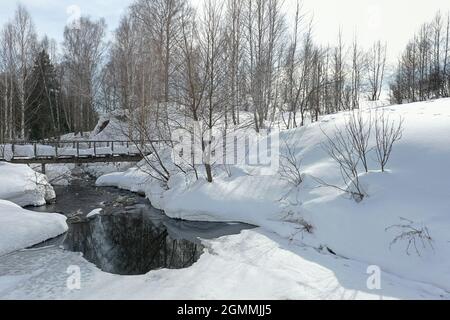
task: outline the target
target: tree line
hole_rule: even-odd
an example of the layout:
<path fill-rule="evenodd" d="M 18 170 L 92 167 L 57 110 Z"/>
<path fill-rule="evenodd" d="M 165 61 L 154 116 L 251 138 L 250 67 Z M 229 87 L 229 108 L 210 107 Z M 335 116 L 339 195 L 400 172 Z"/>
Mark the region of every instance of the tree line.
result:
<path fill-rule="evenodd" d="M 185 0 L 136 0 L 123 18 L 112 42 L 102 84 L 103 100 L 107 109 L 123 109 L 128 111 L 130 121 L 145 121 L 149 114 L 158 121 L 167 122 L 169 105 L 175 105 L 179 113 L 190 119 L 203 122 L 209 130 L 220 121 L 225 127 L 240 125 L 244 115 L 252 115 L 252 125 L 257 132 L 277 123 L 288 129 L 304 125 L 307 120 L 317 121 L 320 115 L 357 108 L 363 95 L 372 100 L 379 99 L 385 77 L 386 47 L 381 41 L 375 42 L 371 50 L 365 51 L 360 47 L 356 38 L 351 45 L 344 44 L 339 31 L 337 46 L 319 46 L 313 39 L 312 19 L 304 13 L 298 1 L 292 21 L 289 25 L 280 0 L 261 1 L 249 0 L 205 1 L 201 10 L 196 10 Z"/>
<path fill-rule="evenodd" d="M 46 36 L 38 40 L 32 18 L 24 6 L 18 5 L 13 19 L 5 24 L 0 32 L 0 141 L 16 139 L 32 139 L 57 138 L 62 134 L 71 132 L 80 133 L 91 130 L 97 121 L 98 104 L 97 93 L 100 80 L 99 73 L 102 68 L 102 59 L 107 47 L 105 40 L 106 25 L 103 20 L 93 21 L 88 18 L 82 18 L 64 29 L 64 40 L 60 48 L 57 43 Z"/>
<path fill-rule="evenodd" d="M 445 16 L 439 11 L 431 22 L 423 24 L 408 43 L 399 61 L 391 86 L 391 98 L 392 102 L 397 104 L 414 102 L 450 96 L 450 57 L 449 53 L 450 29 L 450 12 Z"/>
<path fill-rule="evenodd" d="M 336 45 L 319 45 L 314 39 L 313 21 L 298 2 L 289 20 L 281 0 L 206 0 L 199 10 L 187 0 L 137 0 L 126 10 L 110 42 L 106 40 L 106 25 L 104 20 L 95 21 L 88 17 L 83 17 L 65 26 L 63 42 L 59 44 L 47 38 L 38 39 L 32 20 L 25 7 L 19 5 L 12 20 L 3 27 L 0 38 L 0 139 L 40 139 L 56 137 L 71 132 L 79 134 L 94 129 L 99 113 L 121 110 L 132 127 L 156 127 L 158 133 L 167 135 L 177 113 L 176 121 L 181 127 L 180 118 L 201 121 L 207 130 L 220 124 L 227 127 L 237 126 L 251 118 L 251 125 L 256 131 L 276 125 L 285 128 L 295 128 L 318 120 L 321 115 L 359 108 L 360 99 L 379 100 L 386 77 L 386 45 L 377 40 L 369 50 L 362 50 L 355 35 L 353 43 L 344 44 L 342 30 L 337 33 Z M 424 79 L 437 69 L 440 77 L 448 73 L 446 63 L 438 65 L 428 57 L 438 55 L 441 62 L 445 56 L 441 41 L 438 46 L 427 46 L 427 62 L 420 60 L 421 46 L 413 50 L 418 59 L 413 68 L 423 68 L 422 80 L 416 80 L 415 97 L 425 96 Z M 393 96 L 398 96 L 396 86 L 392 85 Z M 441 18 L 440 36 L 444 34 Z"/>

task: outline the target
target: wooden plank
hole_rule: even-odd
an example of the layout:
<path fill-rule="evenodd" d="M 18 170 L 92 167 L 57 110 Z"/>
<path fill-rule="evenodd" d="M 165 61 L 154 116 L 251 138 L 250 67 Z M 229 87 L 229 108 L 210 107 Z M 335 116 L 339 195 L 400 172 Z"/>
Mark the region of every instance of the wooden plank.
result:
<path fill-rule="evenodd" d="M 53 158 L 55 157 L 40 157 L 35 159 L 23 158 L 17 158 L 8 162 L 19 164 L 43 164 L 41 163 L 50 164 L 55 164 L 62 163 L 66 164 L 70 163 L 74 164 L 85 163 L 104 163 L 109 162 L 113 163 L 120 162 L 138 162 L 142 160 L 142 156 L 138 155 L 116 155 L 114 156 L 108 155 L 104 156 L 99 156 L 95 157 L 89 156 L 76 158 L 78 157 Z"/>

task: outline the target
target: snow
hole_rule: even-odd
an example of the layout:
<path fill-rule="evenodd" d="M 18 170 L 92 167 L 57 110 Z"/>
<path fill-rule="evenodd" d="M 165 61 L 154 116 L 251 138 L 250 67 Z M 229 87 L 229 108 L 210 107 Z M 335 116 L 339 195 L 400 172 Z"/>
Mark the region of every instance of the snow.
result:
<path fill-rule="evenodd" d="M 128 132 L 127 119 L 126 112 L 121 112 L 120 110 L 114 111 L 110 114 L 105 114 L 101 115 L 97 125 L 91 133 L 89 137 L 89 140 L 105 141 L 114 140 L 128 141 L 129 139 L 126 134 Z"/>
<path fill-rule="evenodd" d="M 260 226 L 237 235 L 202 241 L 206 251 L 193 266 L 180 270 L 156 270 L 140 276 L 120 276 L 104 273 L 75 253 L 52 247 L 13 252 L 64 232 L 67 227 L 62 216 L 30 213 L 6 201 L 0 202 L 0 299 L 450 299 L 450 239 L 448 233 L 450 226 L 450 167 L 450 98 L 431 102 L 385 107 L 375 104 L 363 109 L 363 115 L 368 118 L 373 109 L 383 110 L 396 120 L 401 115 L 405 121 L 403 139 L 395 145 L 387 172 L 381 173 L 372 154 L 369 158 L 370 172 L 359 175 L 367 195 L 359 204 L 337 189 L 321 186 L 316 178 L 344 188 L 337 165 L 322 148 L 325 138 L 322 131 L 329 132 L 344 124 L 347 112 L 326 116 L 319 121 L 299 129 L 280 131 L 281 140 L 296 141 L 295 153 L 302 163 L 303 183 L 295 189 L 275 171 L 239 164 L 229 169 L 231 176 L 221 168 L 214 168 L 215 175 L 213 184 L 177 173 L 174 167 L 167 163 L 172 176 L 166 185 L 149 176 L 146 160 L 122 172 L 115 172 L 116 167 L 86 166 L 96 175 L 105 174 L 97 179 L 97 186 L 112 186 L 145 194 L 155 207 L 163 209 L 168 216 L 187 220 L 241 222 Z M 23 200 L 29 167 L 0 163 L 0 199 L 9 193 L 12 185 L 16 187 L 16 197 Z M 409 224 L 418 230 L 426 228 L 432 239 L 431 243 L 417 243 L 418 254 L 413 247 L 407 250 L 408 241 L 392 242 L 401 231 L 396 225 Z M 79 266 L 81 270 L 81 290 L 69 290 L 66 285 L 68 266 Z M 369 289 L 367 283 L 373 267 L 381 269 L 381 289 Z M 301 220 L 313 225 L 312 235 L 302 230 Z M 94 139 L 108 133 L 108 128 L 100 133 L 97 128 L 90 136 Z M 164 149 L 161 153 L 164 162 L 170 161 L 170 151 Z M 95 210 L 89 215 L 94 216 L 100 211 Z M 11 233 L 18 228 L 25 231 Z M 21 227 L 9 227 L 14 223 Z"/>
<path fill-rule="evenodd" d="M 121 172 L 125 171 L 131 168 L 136 164 L 133 163 L 90 163 L 82 165 L 83 171 L 84 171 L 95 177 L 99 177 L 110 173 Z"/>
<path fill-rule="evenodd" d="M 296 240 L 315 248 L 328 247 L 339 255 L 365 264 L 376 265 L 383 270 L 409 280 L 426 283 L 450 292 L 450 239 L 448 233 L 450 226 L 450 179 L 450 169 L 447 165 L 450 161 L 450 99 L 442 99 L 437 101 L 385 107 L 374 106 L 364 109 L 363 116 L 367 118 L 374 108 L 384 111 L 396 120 L 401 116 L 405 120 L 403 139 L 395 145 L 388 167 L 388 172 L 382 173 L 374 160 L 374 153 L 369 156 L 370 172 L 360 177 L 368 196 L 359 204 L 337 189 L 321 186 L 316 178 L 343 187 L 338 167 L 321 146 L 326 141 L 322 130 L 329 133 L 337 127 L 342 126 L 349 113 L 341 113 L 323 117 L 320 122 L 298 129 L 280 132 L 281 138 L 298 142 L 294 153 L 302 160 L 303 184 L 296 190 L 280 177 L 277 172 L 261 174 L 256 169 L 252 172 L 242 166 L 236 166 L 231 177 L 223 172 L 216 174 L 213 184 L 208 184 L 202 179 L 192 182 L 174 173 L 168 184 L 168 190 L 160 187 L 141 170 L 133 168 L 123 173 L 114 173 L 99 178 L 98 185 L 108 185 L 146 193 L 147 197 L 171 217 L 188 220 L 244 222 L 260 226 L 266 232 L 271 232 L 284 239 Z M 413 249 L 407 252 L 407 240 L 390 245 L 401 230 L 389 227 L 400 224 L 409 219 L 414 227 L 428 229 L 432 240 L 432 247 L 418 242 L 419 255 Z M 314 226 L 313 235 L 302 232 L 299 223 L 302 219 Z"/>
<path fill-rule="evenodd" d="M 115 187 L 131 191 L 137 193 L 144 193 L 146 184 L 149 178 L 145 174 L 144 172 L 137 168 L 131 168 L 123 172 L 116 172 L 104 175 L 98 178 L 96 184 L 98 186 L 108 186 Z"/>
<path fill-rule="evenodd" d="M 100 156 L 124 154 L 139 154 L 139 151 L 137 147 L 133 145 L 126 145 L 126 142 L 115 142 L 113 151 L 112 145 L 102 141 L 95 142 L 95 149 L 94 146 L 94 140 L 92 140 L 91 144 L 83 142 L 79 144 L 79 149 L 76 148 L 73 143 L 62 143 L 56 148 L 50 145 L 44 145 L 40 144 L 36 145 L 36 154 L 33 145 L 14 145 L 14 158 L 34 158 L 35 156 L 42 157 L 56 157 L 54 156 L 72 157 L 77 155 L 84 156 L 90 156 L 95 155 Z M 0 159 L 4 159 L 8 161 L 12 160 L 12 145 L 8 144 L 4 145 L 0 145 L 0 148 L 5 151 L 0 153 Z M 151 148 L 148 145 L 147 148 Z"/>
<path fill-rule="evenodd" d="M 86 217 L 89 218 L 94 217 L 98 215 L 102 212 L 103 209 L 101 208 L 96 209 L 93 210 L 89 213 L 88 213 Z"/>
<path fill-rule="evenodd" d="M 5 200 L 0 200 L 0 256 L 44 241 L 53 238 L 66 232 L 68 228 L 65 217 L 59 214 L 54 213 L 38 213 L 25 210 L 13 203 Z"/>
<path fill-rule="evenodd" d="M 72 173 L 75 168 L 75 164 L 46 164 L 45 169 L 45 175 L 52 186 L 68 186 L 73 178 Z M 35 171 L 42 173 L 42 166 L 39 164 L 33 164 L 29 166 Z"/>
<path fill-rule="evenodd" d="M 34 171 L 29 167 L 25 165 L 17 165 L 4 162 L 0 162 L 0 199 L 8 200 L 22 206 L 37 206 L 44 205 L 48 201 L 52 200 L 56 197 L 55 193 L 46 176 Z"/>
<path fill-rule="evenodd" d="M 365 264 L 321 253 L 309 247 L 303 247 L 262 229 L 244 231 L 238 235 L 224 237 L 214 240 L 202 241 L 206 247 L 205 252 L 194 265 L 186 269 L 174 270 L 163 269 L 152 271 L 145 275 L 137 276 L 118 276 L 102 272 L 82 258 L 80 254 L 72 253 L 53 247 L 17 252 L 0 259 L 0 299 L 151 299 L 234 299 L 361 299 L 448 299 L 450 295 L 435 287 L 421 283 L 408 281 L 383 272 L 381 290 L 369 290 L 366 285 L 368 276 Z M 70 275 L 67 271 L 74 266 L 80 267 L 80 289 L 70 290 L 66 284 Z"/>

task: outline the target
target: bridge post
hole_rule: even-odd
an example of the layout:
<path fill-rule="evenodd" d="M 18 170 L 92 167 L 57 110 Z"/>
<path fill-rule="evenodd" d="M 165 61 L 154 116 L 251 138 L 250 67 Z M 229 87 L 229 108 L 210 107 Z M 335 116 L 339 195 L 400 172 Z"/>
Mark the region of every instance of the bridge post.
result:
<path fill-rule="evenodd" d="M 76 145 L 77 154 L 77 158 L 79 158 L 79 142 L 77 142 Z"/>
<path fill-rule="evenodd" d="M 41 170 L 44 175 L 46 174 L 46 167 L 45 163 L 42 163 L 41 166 Z"/>
<path fill-rule="evenodd" d="M 114 156 L 114 141 L 112 141 L 111 144 L 112 156 Z"/>
<path fill-rule="evenodd" d="M 11 159 L 13 160 L 15 155 L 15 145 L 13 141 L 11 145 L 12 155 Z"/>
<path fill-rule="evenodd" d="M 34 159 L 38 158 L 37 157 L 37 144 L 35 143 L 33 144 L 34 154 Z"/>

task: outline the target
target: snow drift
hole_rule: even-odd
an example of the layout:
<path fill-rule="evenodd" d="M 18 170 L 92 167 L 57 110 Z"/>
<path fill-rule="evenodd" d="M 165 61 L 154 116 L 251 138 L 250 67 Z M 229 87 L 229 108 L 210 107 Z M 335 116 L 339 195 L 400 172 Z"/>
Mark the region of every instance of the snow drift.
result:
<path fill-rule="evenodd" d="M 25 210 L 17 205 L 5 200 L 0 200 L 0 256 L 4 255 L 11 252 L 31 246 L 65 233 L 68 229 L 66 222 L 66 218 L 62 215 L 54 213 L 39 213 Z"/>
<path fill-rule="evenodd" d="M 0 162 L 0 199 L 7 200 L 21 206 L 39 206 L 43 205 L 48 201 L 55 199 L 56 195 L 46 176 L 35 171 L 25 165 L 17 165 L 4 162 Z"/>
<path fill-rule="evenodd" d="M 404 121 L 403 138 L 395 146 L 386 172 L 381 172 L 373 154 L 369 155 L 369 173 L 360 174 L 360 178 L 367 195 L 361 203 L 357 203 L 340 190 L 323 186 L 317 179 L 344 188 L 338 166 L 323 148 L 326 138 L 323 132 L 330 133 L 337 127 L 343 127 L 348 112 L 326 116 L 318 122 L 299 129 L 280 132 L 282 141 L 295 141 L 295 156 L 301 159 L 304 182 L 298 189 L 294 189 L 275 172 L 270 175 L 258 175 L 257 171 L 249 173 L 238 166 L 231 177 L 224 173 L 217 174 L 213 183 L 209 184 L 202 180 L 189 182 L 175 173 L 167 185 L 171 188 L 160 195 L 159 206 L 171 217 L 193 220 L 224 221 L 240 221 L 257 225 L 290 239 L 296 238 L 311 246 L 331 248 L 336 254 L 378 266 L 384 271 L 417 281 L 429 283 L 450 292 L 450 237 L 448 231 L 450 227 L 450 168 L 450 98 L 436 101 L 386 107 L 373 107 L 395 119 L 402 117 Z M 147 196 L 152 199 L 152 181 L 145 182 L 146 174 L 135 168 L 126 172 L 109 175 L 99 179 L 99 185 L 112 185 L 132 190 L 147 191 Z M 410 243 L 408 238 L 400 236 L 409 230 L 408 226 L 416 230 L 428 230 L 430 238 L 428 242 Z M 302 232 L 298 221 L 307 221 L 315 228 L 312 235 Z M 375 110 L 367 109 L 362 111 L 363 117 L 369 118 Z"/>

